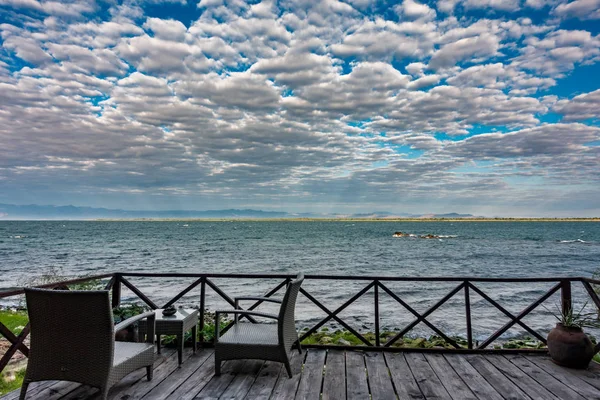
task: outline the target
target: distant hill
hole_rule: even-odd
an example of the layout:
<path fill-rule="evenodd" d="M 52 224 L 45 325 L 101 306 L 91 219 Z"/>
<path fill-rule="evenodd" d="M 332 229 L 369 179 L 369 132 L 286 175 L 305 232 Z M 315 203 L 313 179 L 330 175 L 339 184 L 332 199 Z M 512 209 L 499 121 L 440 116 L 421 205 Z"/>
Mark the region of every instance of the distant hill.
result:
<path fill-rule="evenodd" d="M 37 204 L 25 205 L 0 204 L 0 219 L 11 220 L 15 219 L 20 220 L 76 220 L 109 219 L 188 219 L 196 218 L 237 219 L 251 218 L 256 219 L 309 218 L 340 219 L 346 218 L 367 219 L 421 218 L 473 218 L 471 214 L 450 213 L 446 214 L 427 214 L 423 215 L 406 213 L 395 213 L 384 211 L 376 211 L 371 213 L 341 214 L 294 213 L 274 211 L 267 211 L 248 209 L 207 210 L 203 211 L 189 210 L 142 211 L 72 206 L 36 205 Z"/>
<path fill-rule="evenodd" d="M 246 209 L 209 210 L 205 211 L 185 210 L 150 211 L 139 211 L 99 208 L 68 206 L 34 205 L 18 205 L 0 204 L 0 218 L 5 219 L 130 219 L 153 218 L 282 218 L 289 217 L 288 213 L 284 212 L 276 212 Z"/>

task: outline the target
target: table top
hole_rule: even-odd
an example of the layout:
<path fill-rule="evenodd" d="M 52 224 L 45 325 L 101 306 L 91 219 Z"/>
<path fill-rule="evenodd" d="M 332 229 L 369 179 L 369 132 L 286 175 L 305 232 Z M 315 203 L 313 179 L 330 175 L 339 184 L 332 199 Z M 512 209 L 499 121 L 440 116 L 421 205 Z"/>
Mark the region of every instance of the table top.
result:
<path fill-rule="evenodd" d="M 198 317 L 199 311 L 195 309 L 189 309 L 177 308 L 177 312 L 173 315 L 169 316 L 164 316 L 162 313 L 163 309 L 155 309 L 155 317 L 157 322 L 159 321 L 163 322 L 170 321 L 185 321 L 189 319 L 197 319 Z"/>

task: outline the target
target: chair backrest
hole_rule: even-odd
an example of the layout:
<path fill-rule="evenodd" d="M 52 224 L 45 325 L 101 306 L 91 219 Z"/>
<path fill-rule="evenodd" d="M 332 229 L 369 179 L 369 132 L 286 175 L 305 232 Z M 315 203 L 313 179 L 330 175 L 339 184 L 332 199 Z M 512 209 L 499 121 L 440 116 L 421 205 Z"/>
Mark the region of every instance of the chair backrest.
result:
<path fill-rule="evenodd" d="M 38 380 L 62 380 L 85 383 L 95 386 L 101 386 L 106 383 L 113 363 L 114 341 L 114 324 L 108 291 L 63 291 L 40 289 L 25 289 L 27 305 L 31 328 L 31 343 L 29 360 L 25 379 Z"/>
<path fill-rule="evenodd" d="M 286 350 L 289 350 L 293 344 L 297 341 L 298 337 L 295 325 L 295 307 L 298 294 L 304 278 L 303 274 L 299 273 L 296 278 L 289 283 L 280 308 L 278 322 L 279 320 L 278 327 L 279 343 L 284 344 Z"/>

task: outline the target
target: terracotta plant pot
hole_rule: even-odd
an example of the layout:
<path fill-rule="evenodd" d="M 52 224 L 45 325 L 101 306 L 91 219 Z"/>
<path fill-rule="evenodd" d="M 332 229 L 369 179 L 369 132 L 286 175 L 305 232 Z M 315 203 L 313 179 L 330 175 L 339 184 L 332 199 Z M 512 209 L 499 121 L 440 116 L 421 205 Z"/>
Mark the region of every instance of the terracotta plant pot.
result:
<path fill-rule="evenodd" d="M 559 365 L 572 368 L 583 369 L 587 368 L 597 350 L 594 346 L 591 341 L 581 328 L 573 327 L 565 327 L 562 323 L 558 323 L 551 331 L 548 336 L 547 341 L 548 350 L 551 357 L 554 362 Z"/>

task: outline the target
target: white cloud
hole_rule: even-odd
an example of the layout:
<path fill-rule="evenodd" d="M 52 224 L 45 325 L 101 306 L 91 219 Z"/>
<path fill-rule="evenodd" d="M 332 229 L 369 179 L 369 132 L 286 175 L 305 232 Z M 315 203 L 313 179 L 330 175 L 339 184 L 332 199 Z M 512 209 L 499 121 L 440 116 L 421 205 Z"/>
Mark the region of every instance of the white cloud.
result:
<path fill-rule="evenodd" d="M 564 4 L 558 5 L 554 10 L 554 14 L 563 18 L 578 18 L 584 20 L 591 20 L 600 19 L 600 0 L 577 0 Z"/>
<path fill-rule="evenodd" d="M 144 28 L 152 31 L 156 38 L 166 40 L 180 42 L 185 41 L 186 37 L 187 29 L 180 21 L 174 20 L 165 20 L 158 18 L 148 18 L 143 26 Z"/>
<path fill-rule="evenodd" d="M 592 92 L 579 95 L 570 100 L 563 100 L 556 102 L 553 108 L 555 112 L 562 114 L 567 121 L 577 120 L 600 119 L 600 89 Z"/>
<path fill-rule="evenodd" d="M 489 34 L 484 34 L 480 36 L 461 39 L 445 45 L 440 49 L 434 53 L 429 63 L 429 67 L 436 70 L 451 67 L 461 61 L 468 60 L 474 57 L 488 58 L 493 56 L 497 53 L 499 46 L 499 41 L 497 37 Z"/>
<path fill-rule="evenodd" d="M 399 14 L 408 19 L 421 19 L 430 20 L 436 18 L 436 12 L 425 4 L 420 3 L 414 0 L 404 0 L 401 5 L 396 6 L 396 9 Z"/>

